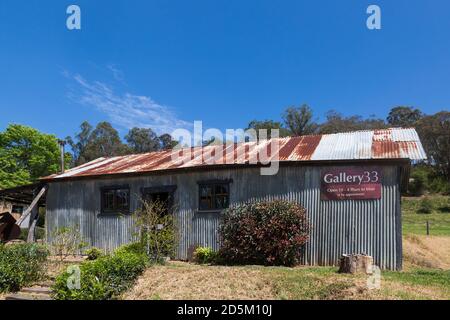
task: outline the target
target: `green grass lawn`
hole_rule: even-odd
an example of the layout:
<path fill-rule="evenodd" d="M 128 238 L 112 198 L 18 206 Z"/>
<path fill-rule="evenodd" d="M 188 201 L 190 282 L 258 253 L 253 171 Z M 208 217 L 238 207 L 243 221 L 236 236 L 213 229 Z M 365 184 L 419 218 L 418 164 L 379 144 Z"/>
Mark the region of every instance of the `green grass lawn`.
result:
<path fill-rule="evenodd" d="M 424 198 L 404 198 L 402 201 L 402 216 L 403 234 L 417 234 L 426 235 L 426 222 L 429 221 L 430 227 L 430 235 L 450 236 L 450 196 L 433 195 L 428 197 L 431 204 L 431 212 L 427 214 L 419 212 Z"/>

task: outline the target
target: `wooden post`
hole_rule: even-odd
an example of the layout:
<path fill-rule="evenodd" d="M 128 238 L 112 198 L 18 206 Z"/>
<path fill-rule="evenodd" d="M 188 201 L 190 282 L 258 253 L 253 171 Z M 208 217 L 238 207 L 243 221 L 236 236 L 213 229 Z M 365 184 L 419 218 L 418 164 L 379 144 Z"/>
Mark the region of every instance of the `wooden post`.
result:
<path fill-rule="evenodd" d="M 427 219 L 426 224 L 426 233 L 428 237 L 430 234 L 429 222 Z"/>
<path fill-rule="evenodd" d="M 33 243 L 36 241 L 35 232 L 37 222 L 39 214 L 39 206 L 37 201 L 36 204 L 32 207 L 30 216 L 28 233 L 27 240 L 28 243 Z M 36 198 L 38 194 L 36 189 L 33 196 Z"/>

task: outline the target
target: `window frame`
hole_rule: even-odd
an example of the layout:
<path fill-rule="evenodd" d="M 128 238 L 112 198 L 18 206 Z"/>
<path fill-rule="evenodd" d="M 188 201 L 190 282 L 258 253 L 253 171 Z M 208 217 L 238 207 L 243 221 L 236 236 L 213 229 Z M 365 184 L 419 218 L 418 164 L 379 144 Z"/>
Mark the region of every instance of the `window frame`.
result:
<path fill-rule="evenodd" d="M 198 181 L 198 212 L 220 212 L 228 208 L 229 208 L 230 204 L 231 195 L 230 188 L 230 184 L 233 182 L 232 179 L 219 180 L 215 179 L 216 180 L 208 180 Z M 225 186 L 227 190 L 227 200 L 228 206 L 224 208 L 217 208 L 216 205 L 216 192 L 215 187 L 220 185 L 221 186 Z M 201 191 L 202 187 L 211 187 L 212 189 L 212 193 L 211 197 L 213 206 L 213 208 L 203 209 L 201 206 Z"/>
<path fill-rule="evenodd" d="M 101 197 L 100 206 L 100 214 L 104 216 L 110 216 L 130 214 L 131 210 L 130 195 L 130 189 L 129 185 L 114 185 L 112 186 L 104 186 L 100 188 Z M 127 199 L 128 207 L 125 209 L 119 209 L 118 210 L 116 201 L 117 197 L 115 193 L 114 195 L 113 202 L 113 209 L 106 209 L 105 206 L 105 193 L 109 191 L 114 191 L 116 192 L 118 190 L 127 190 Z"/>

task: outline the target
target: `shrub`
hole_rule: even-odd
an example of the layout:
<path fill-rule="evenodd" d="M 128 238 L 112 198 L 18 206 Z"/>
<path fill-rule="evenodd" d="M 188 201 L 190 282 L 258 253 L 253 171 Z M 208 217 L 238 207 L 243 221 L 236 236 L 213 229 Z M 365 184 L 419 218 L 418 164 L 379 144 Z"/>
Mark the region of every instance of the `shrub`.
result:
<path fill-rule="evenodd" d="M 63 227 L 54 230 L 51 235 L 51 245 L 50 247 L 53 254 L 60 257 L 62 261 L 65 256 L 72 255 L 74 256 L 81 253 L 83 249 L 87 246 L 87 243 L 82 240 L 82 237 L 78 227 L 73 228 L 69 227 Z"/>
<path fill-rule="evenodd" d="M 208 247 L 197 247 L 194 252 L 194 261 L 200 264 L 210 264 L 216 262 L 217 252 L 215 252 L 212 248 Z"/>
<path fill-rule="evenodd" d="M 95 247 L 91 247 L 93 248 L 90 248 L 85 251 L 85 255 L 87 255 L 87 260 L 96 260 L 102 256 L 103 255 L 103 251 L 102 250 Z"/>
<path fill-rule="evenodd" d="M 246 204 L 231 208 L 226 210 L 219 229 L 222 242 L 222 246 L 219 252 L 219 259 L 226 263 L 243 264 L 284 265 L 291 266 L 300 262 L 301 250 L 308 239 L 309 229 L 305 209 L 298 204 L 281 200 L 277 201 Z"/>
<path fill-rule="evenodd" d="M 96 260 L 83 262 L 80 266 L 80 289 L 69 289 L 67 283 L 72 274 L 66 271 L 58 276 L 53 287 L 54 298 L 60 300 L 106 300 L 118 298 L 122 292 L 126 290 L 133 284 L 135 280 L 144 270 L 146 266 L 147 259 L 145 255 L 133 253 L 126 250 L 119 250 L 112 255 L 104 255 Z"/>
<path fill-rule="evenodd" d="M 150 260 L 160 263 L 164 261 L 166 257 L 173 257 L 175 251 L 177 240 L 177 231 L 174 216 L 166 213 L 166 205 L 162 202 L 156 201 L 148 202 L 142 200 L 142 207 L 133 214 L 135 225 L 138 230 L 137 234 L 140 238 L 140 242 L 145 249 L 145 251 Z"/>
<path fill-rule="evenodd" d="M 19 290 L 24 286 L 29 285 L 33 282 L 42 279 L 44 275 L 45 263 L 49 253 L 47 249 L 43 246 L 35 244 L 18 244 L 9 246 L 0 245 L 0 292 L 14 292 Z"/>
<path fill-rule="evenodd" d="M 146 254 L 145 248 L 144 244 L 143 244 L 139 242 L 135 242 L 135 243 L 126 244 L 121 246 L 114 251 L 116 254 L 127 253 L 137 254 L 144 255 Z"/>
<path fill-rule="evenodd" d="M 408 186 L 408 191 L 411 195 L 416 196 L 420 196 L 424 194 L 427 189 L 427 184 L 428 176 L 426 171 L 418 168 L 418 169 L 413 170 L 410 179 Z"/>
<path fill-rule="evenodd" d="M 433 202 L 428 197 L 424 197 L 424 198 L 420 200 L 420 204 L 419 206 L 418 213 L 426 214 L 430 214 L 432 212 L 433 208 Z"/>

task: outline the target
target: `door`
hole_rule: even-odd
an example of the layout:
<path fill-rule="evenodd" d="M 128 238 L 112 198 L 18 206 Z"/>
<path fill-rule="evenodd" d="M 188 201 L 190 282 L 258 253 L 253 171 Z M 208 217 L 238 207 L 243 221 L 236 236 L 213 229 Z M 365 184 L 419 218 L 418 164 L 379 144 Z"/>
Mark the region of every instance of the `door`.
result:
<path fill-rule="evenodd" d="M 161 187 L 151 187 L 142 189 L 142 199 L 148 203 L 157 202 L 161 204 L 163 208 L 161 213 L 163 216 L 172 213 L 173 207 L 174 193 L 176 189 L 176 186 L 163 186 Z"/>

